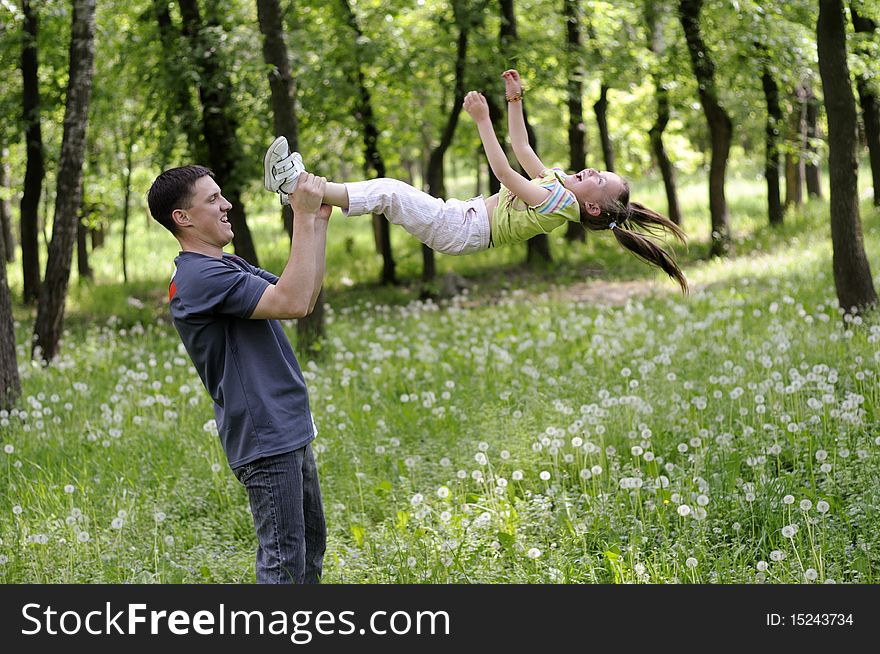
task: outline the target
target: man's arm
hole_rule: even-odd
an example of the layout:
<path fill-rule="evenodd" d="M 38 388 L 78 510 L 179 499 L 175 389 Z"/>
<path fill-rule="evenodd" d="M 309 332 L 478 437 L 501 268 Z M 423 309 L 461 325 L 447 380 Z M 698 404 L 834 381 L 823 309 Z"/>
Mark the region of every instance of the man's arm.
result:
<path fill-rule="evenodd" d="M 475 121 L 492 171 L 501 183 L 515 195 L 530 206 L 537 206 L 544 202 L 549 195 L 550 191 L 527 179 L 512 168 L 498 140 L 489 117 L 488 106 L 485 98 L 482 94 L 472 91 L 466 95 L 464 102 L 464 109 Z"/>
<path fill-rule="evenodd" d="M 546 167 L 538 157 L 529 143 L 523 110 L 522 100 L 523 86 L 517 70 L 506 70 L 502 75 L 505 81 L 505 95 L 507 99 L 509 136 L 514 154 L 522 167 L 531 178 L 539 177 Z M 510 98 L 517 98 L 511 102 Z"/>
<path fill-rule="evenodd" d="M 317 260 L 315 249 L 320 239 L 316 232 L 316 217 L 321 210 L 321 202 L 326 181 L 323 177 L 316 177 L 310 173 L 302 173 L 296 189 L 291 196 L 291 205 L 294 213 L 293 232 L 290 256 L 283 272 L 275 285 L 268 285 L 250 318 L 257 319 L 286 319 L 303 317 L 309 313 L 313 304 L 312 296 L 315 292 Z"/>

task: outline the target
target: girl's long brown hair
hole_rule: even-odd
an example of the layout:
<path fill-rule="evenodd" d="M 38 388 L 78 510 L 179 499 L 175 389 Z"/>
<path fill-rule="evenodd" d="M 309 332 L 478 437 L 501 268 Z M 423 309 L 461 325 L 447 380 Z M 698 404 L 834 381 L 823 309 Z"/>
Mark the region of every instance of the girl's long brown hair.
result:
<path fill-rule="evenodd" d="M 688 283 L 683 273 L 672 256 L 656 242 L 661 237 L 670 233 L 681 242 L 686 244 L 686 236 L 680 227 L 667 218 L 637 202 L 629 202 L 629 186 L 624 181 L 624 189 L 618 199 L 596 216 L 589 214 L 582 203 L 581 208 L 581 220 L 586 229 L 593 231 L 611 230 L 619 243 L 633 254 L 647 263 L 658 267 L 678 283 L 683 293 L 688 293 Z"/>

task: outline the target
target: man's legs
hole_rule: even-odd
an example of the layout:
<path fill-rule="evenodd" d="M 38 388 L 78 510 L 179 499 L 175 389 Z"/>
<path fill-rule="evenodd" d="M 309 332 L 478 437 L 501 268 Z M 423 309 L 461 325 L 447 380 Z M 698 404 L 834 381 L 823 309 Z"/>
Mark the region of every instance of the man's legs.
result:
<path fill-rule="evenodd" d="M 234 470 L 236 476 L 247 489 L 258 540 L 256 563 L 256 583 L 280 584 L 289 583 L 316 583 L 320 580 L 326 537 L 326 533 L 317 472 L 310 444 L 295 451 L 258 460 Z"/>

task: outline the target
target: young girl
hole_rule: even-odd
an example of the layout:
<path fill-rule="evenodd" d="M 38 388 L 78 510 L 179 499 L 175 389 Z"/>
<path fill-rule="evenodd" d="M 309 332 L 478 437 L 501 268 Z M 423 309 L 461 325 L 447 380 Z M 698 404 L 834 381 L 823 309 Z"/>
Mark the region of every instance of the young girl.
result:
<path fill-rule="evenodd" d="M 342 184 L 327 182 L 324 203 L 342 208 L 347 215 L 381 213 L 437 252 L 459 255 L 526 240 L 540 233 L 548 233 L 569 221 L 579 222 L 592 231 L 610 229 L 620 244 L 641 259 L 662 269 L 687 292 L 687 281 L 673 258 L 650 237 L 668 232 L 683 242 L 685 233 L 668 219 L 638 203 L 629 201 L 629 186 L 624 179 L 612 172 L 599 172 L 590 168 L 569 175 L 557 168 L 546 168 L 529 144 L 522 109 L 523 86 L 516 70 L 503 72 L 509 119 L 509 136 L 516 158 L 531 180 L 513 170 L 498 141 L 490 119 L 487 101 L 482 94 L 472 91 L 465 96 L 463 107 L 476 123 L 491 169 L 502 185 L 500 192 L 485 199 L 481 196 L 466 201 L 435 198 L 399 180 L 383 178 Z M 265 185 L 268 190 L 280 193 L 282 204 L 294 189 L 299 175 L 304 169 L 300 153 L 289 153 L 287 140 L 280 136 L 269 148 L 264 159 Z"/>

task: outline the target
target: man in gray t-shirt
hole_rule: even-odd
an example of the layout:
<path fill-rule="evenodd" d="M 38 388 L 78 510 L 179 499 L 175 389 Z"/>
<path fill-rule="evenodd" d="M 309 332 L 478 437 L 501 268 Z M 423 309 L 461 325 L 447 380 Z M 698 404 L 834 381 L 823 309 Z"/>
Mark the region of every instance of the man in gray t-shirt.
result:
<path fill-rule="evenodd" d="M 305 381 L 292 347 L 278 320 L 301 317 L 310 313 L 318 296 L 324 274 L 326 237 L 330 207 L 321 204 L 326 180 L 305 173 L 290 198 L 295 217 L 290 257 L 280 277 L 255 267 L 239 257 L 222 252 L 234 235 L 227 216 L 232 205 L 223 197 L 211 171 L 198 165 L 165 170 L 154 182 L 147 196 L 152 216 L 175 236 L 182 247 L 169 288 L 172 320 L 201 379 L 213 400 L 218 431 L 231 469 L 247 489 L 258 539 L 256 574 L 258 583 L 318 583 L 321 575 L 326 533 L 318 476 L 310 443 L 316 436 Z"/>

